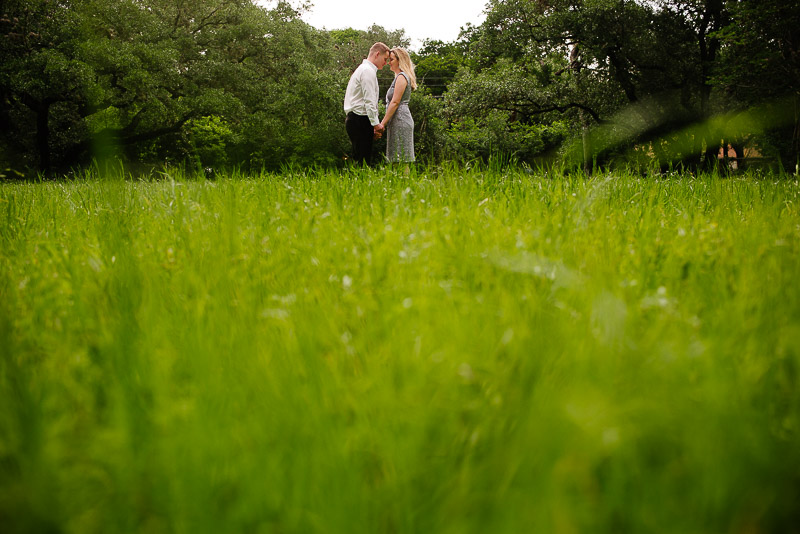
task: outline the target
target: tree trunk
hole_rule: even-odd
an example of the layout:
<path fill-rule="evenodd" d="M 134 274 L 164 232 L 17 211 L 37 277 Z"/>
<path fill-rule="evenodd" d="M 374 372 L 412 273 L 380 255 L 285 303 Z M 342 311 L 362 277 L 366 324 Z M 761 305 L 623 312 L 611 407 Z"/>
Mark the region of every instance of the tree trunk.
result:
<path fill-rule="evenodd" d="M 711 0 L 706 3 L 699 29 L 698 37 L 701 71 L 701 114 L 704 119 L 708 117 L 710 97 L 713 87 L 711 80 L 712 69 L 716 61 L 718 52 L 720 48 L 720 41 L 716 33 L 722 26 L 723 22 L 724 4 L 723 0 Z"/>
<path fill-rule="evenodd" d="M 49 114 L 50 104 L 47 102 L 42 102 L 37 106 L 36 113 L 37 120 L 36 141 L 36 146 L 39 157 L 40 165 L 42 171 L 48 173 L 51 169 L 51 163 L 49 141 L 50 136 L 49 121 Z"/>
<path fill-rule="evenodd" d="M 800 98 L 795 94 L 794 102 L 795 104 L 794 109 L 795 113 L 794 118 L 794 126 L 792 144 L 792 151 L 794 154 L 795 160 L 794 165 L 795 171 L 795 175 L 800 175 Z"/>
<path fill-rule="evenodd" d="M 580 116 L 582 131 L 583 164 L 584 173 L 588 176 L 590 176 L 592 171 L 591 160 L 591 152 L 589 144 L 589 140 L 588 129 L 589 131 L 588 123 L 585 116 L 585 112 L 581 109 Z"/>
<path fill-rule="evenodd" d="M 40 100 L 24 92 L 21 96 L 22 103 L 32 111 L 36 117 L 36 124 L 35 141 L 36 151 L 39 158 L 40 170 L 46 173 L 51 170 L 51 159 L 49 143 L 50 139 L 49 118 L 49 112 L 53 101 L 46 99 Z"/>

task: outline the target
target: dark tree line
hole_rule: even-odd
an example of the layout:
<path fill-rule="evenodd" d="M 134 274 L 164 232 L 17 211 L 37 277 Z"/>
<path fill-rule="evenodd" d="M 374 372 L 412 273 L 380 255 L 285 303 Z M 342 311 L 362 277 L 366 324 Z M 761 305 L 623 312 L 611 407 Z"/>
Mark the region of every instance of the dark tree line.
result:
<path fill-rule="evenodd" d="M 800 87 L 800 9 L 790 0 L 490 0 L 484 24 L 466 27 L 456 42 L 427 41 L 415 56 L 421 87 L 412 100 L 418 154 L 428 160 L 488 158 L 497 153 L 528 162 L 566 161 L 577 165 L 646 164 L 701 166 L 715 160 L 721 143 L 752 147 L 769 161 L 794 171 L 798 158 Z M 0 173 L 62 172 L 100 158 L 121 158 L 132 163 L 191 165 L 199 169 L 235 166 L 247 169 L 274 168 L 289 164 L 335 166 L 343 163 L 349 147 L 343 127 L 341 100 L 349 75 L 375 40 L 408 46 L 405 34 L 382 29 L 321 31 L 306 25 L 293 5 L 280 0 L 262 8 L 251 0 L 0 0 Z M 383 90 L 390 84 L 391 72 L 380 73 Z"/>
<path fill-rule="evenodd" d="M 793 171 L 798 160 L 799 48 L 796 28 L 800 27 L 800 6 L 789 0 L 661 0 L 657 1 L 491 0 L 486 23 L 468 33 L 470 62 L 448 92 L 447 107 L 455 124 L 499 125 L 500 131 L 513 131 L 512 127 L 547 132 L 548 126 L 564 134 L 556 145 L 573 160 L 609 162 L 683 164 L 695 167 L 715 159 L 722 143 L 743 147 L 745 143 Z M 533 135 L 534 157 L 541 153 Z M 519 143 L 517 150 L 524 153 L 527 147 Z"/>

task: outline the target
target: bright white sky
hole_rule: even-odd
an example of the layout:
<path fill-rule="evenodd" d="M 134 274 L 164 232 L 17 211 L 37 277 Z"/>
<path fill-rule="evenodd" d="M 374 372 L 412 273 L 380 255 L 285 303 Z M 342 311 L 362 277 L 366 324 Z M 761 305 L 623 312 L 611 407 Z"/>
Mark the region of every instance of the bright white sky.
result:
<path fill-rule="evenodd" d="M 404 0 L 397 2 L 373 0 L 310 0 L 313 5 L 312 9 L 301 16 L 305 21 L 316 28 L 330 30 L 350 27 L 359 30 L 365 30 L 373 24 L 378 24 L 388 30 L 404 29 L 406 34 L 412 39 L 411 49 L 418 49 L 424 39 L 435 39 L 447 42 L 454 41 L 458 36 L 461 27 L 469 22 L 476 26 L 486 20 L 483 11 L 489 0 Z M 296 6 L 298 2 L 289 0 L 291 4 Z"/>

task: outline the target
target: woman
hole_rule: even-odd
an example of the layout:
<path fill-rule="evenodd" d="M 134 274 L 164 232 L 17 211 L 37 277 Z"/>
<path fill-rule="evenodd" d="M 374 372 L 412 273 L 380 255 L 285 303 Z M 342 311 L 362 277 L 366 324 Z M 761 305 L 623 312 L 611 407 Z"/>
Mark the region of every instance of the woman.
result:
<path fill-rule="evenodd" d="M 417 88 L 414 66 L 407 51 L 397 47 L 390 50 L 389 61 L 390 68 L 396 76 L 386 95 L 386 112 L 381 124 L 386 130 L 386 157 L 391 162 L 411 163 L 415 161 L 414 144 L 414 122 L 408 107 L 411 91 Z"/>

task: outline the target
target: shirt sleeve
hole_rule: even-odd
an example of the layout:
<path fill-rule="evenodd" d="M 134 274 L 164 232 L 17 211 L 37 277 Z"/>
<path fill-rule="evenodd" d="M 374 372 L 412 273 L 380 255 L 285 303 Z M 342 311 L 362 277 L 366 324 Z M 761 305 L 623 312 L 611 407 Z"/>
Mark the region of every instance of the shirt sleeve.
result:
<path fill-rule="evenodd" d="M 369 69 L 364 69 L 361 78 L 363 92 L 365 101 L 364 104 L 366 113 L 373 127 L 379 123 L 378 110 L 378 106 L 379 88 L 376 74 Z"/>

